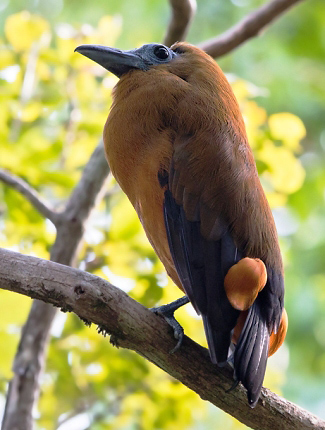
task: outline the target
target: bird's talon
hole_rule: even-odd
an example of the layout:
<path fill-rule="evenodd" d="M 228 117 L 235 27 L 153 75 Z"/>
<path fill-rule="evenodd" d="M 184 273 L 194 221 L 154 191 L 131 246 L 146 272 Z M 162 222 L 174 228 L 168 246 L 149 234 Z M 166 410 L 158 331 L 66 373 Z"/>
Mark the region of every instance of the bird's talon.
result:
<path fill-rule="evenodd" d="M 235 379 L 235 380 L 231 387 L 227 390 L 226 389 L 226 393 L 228 393 L 234 390 L 239 384 L 239 380 L 237 379 Z"/>
<path fill-rule="evenodd" d="M 183 339 L 183 333 L 182 336 L 179 337 L 178 341 L 175 346 L 174 348 L 169 351 L 169 354 L 173 354 L 178 351 L 182 343 Z M 174 335 L 176 339 L 175 332 L 174 334 Z"/>
<path fill-rule="evenodd" d="M 174 317 L 174 312 L 181 306 L 189 302 L 189 299 L 185 296 L 169 304 L 157 307 L 151 308 L 149 310 L 154 313 L 163 317 L 168 324 L 172 327 L 174 334 L 174 338 L 178 340 L 174 348 L 170 352 L 170 355 L 177 351 L 180 347 L 182 343 L 184 335 L 184 331 L 182 327 Z"/>

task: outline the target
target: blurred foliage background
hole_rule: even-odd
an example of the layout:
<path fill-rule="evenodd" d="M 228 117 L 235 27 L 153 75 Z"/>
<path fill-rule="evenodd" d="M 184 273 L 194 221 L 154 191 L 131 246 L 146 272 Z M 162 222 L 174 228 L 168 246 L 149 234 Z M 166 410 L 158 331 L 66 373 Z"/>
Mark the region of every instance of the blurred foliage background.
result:
<path fill-rule="evenodd" d="M 325 11 L 322 0 L 309 0 L 291 10 L 264 33 L 218 61 L 230 80 L 241 106 L 262 182 L 273 210 L 279 232 L 286 273 L 286 306 L 289 317 L 289 331 L 285 344 L 269 361 L 264 385 L 290 400 L 325 418 L 325 208 L 325 130 L 324 125 L 325 77 Z M 58 209 L 69 195 L 89 157 L 99 140 L 109 109 L 115 78 L 93 63 L 72 51 L 81 43 L 97 43 L 130 49 L 144 43 L 161 41 L 169 18 L 169 6 L 164 0 L 104 0 L 91 1 L 61 0 L 0 0 L 0 166 L 25 179 Z M 40 404 L 35 412 L 38 429 L 82 430 L 121 429 L 236 429 L 245 427 L 202 400 L 195 394 L 134 353 L 113 348 L 108 340 L 97 334 L 95 327 L 88 328 L 75 316 L 60 313 L 55 320 L 46 369 L 42 382 Z M 79 256 L 79 267 L 108 279 L 148 307 L 180 297 L 147 241 L 135 214 L 127 200 L 119 191 L 113 179 L 109 177 L 105 195 L 88 222 L 84 244 Z M 16 192 L 0 184 L 0 246 L 47 259 L 55 236 L 54 226 L 44 219 Z M 22 326 L 28 313 L 31 301 L 27 298 L 0 290 L 0 405 L 3 410 L 7 382 L 11 375 L 11 366 Z M 264 2 L 257 0 L 207 1 L 201 1 L 187 40 L 196 44 L 227 29 L 250 11 Z M 189 305 L 177 314 L 188 335 L 205 345 L 202 324 Z"/>

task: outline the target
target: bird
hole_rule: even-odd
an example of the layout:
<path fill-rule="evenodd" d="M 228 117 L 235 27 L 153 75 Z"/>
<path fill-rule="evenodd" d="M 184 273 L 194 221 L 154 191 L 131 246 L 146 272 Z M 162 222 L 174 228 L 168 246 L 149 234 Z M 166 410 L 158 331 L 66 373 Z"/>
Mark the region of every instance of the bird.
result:
<path fill-rule="evenodd" d="M 174 317 L 174 311 L 180 306 L 190 301 L 196 311 L 202 318 L 211 360 L 215 365 L 224 366 L 228 363 L 233 367 L 235 385 L 241 382 L 246 389 L 249 407 L 255 407 L 260 397 L 268 357 L 280 347 L 286 335 L 288 320 L 284 305 L 284 273 L 277 233 L 272 213 L 260 182 L 238 103 L 224 74 L 213 58 L 197 47 L 185 42 L 178 42 L 170 47 L 155 43 L 146 44 L 139 48 L 126 51 L 99 45 L 81 45 L 74 50 L 94 61 L 119 78 L 113 90 L 113 101 L 103 132 L 106 157 L 114 176 L 134 207 L 150 242 L 172 280 L 186 294 L 181 299 L 155 309 L 172 325 L 178 342 L 174 350 L 180 347 L 184 331 Z"/>

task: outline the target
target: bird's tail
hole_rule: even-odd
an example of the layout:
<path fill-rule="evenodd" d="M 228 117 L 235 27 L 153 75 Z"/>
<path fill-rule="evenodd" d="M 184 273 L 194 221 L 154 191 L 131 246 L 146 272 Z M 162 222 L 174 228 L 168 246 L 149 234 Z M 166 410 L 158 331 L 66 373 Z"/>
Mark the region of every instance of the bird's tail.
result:
<path fill-rule="evenodd" d="M 227 364 L 228 357 L 228 353 L 231 341 L 231 333 L 228 331 L 222 331 L 214 329 L 210 323 L 209 319 L 206 315 L 202 314 L 202 320 L 203 320 L 206 337 L 208 344 L 209 352 L 212 363 L 216 364 L 221 367 Z"/>
<path fill-rule="evenodd" d="M 254 408 L 258 400 L 262 386 L 265 373 L 269 346 L 269 333 L 265 319 L 262 314 L 258 300 L 257 299 L 250 308 L 243 328 L 235 349 L 234 358 L 235 380 L 242 382 L 243 386 L 247 389 L 247 393 L 249 405 Z"/>
<path fill-rule="evenodd" d="M 257 299 L 249 309 L 244 326 L 242 330 L 233 354 L 229 357 L 229 351 L 231 333 L 213 329 L 206 315 L 202 315 L 206 335 L 208 343 L 211 360 L 212 362 L 221 366 L 225 365 L 229 361 L 233 362 L 234 368 L 234 377 L 237 382 L 241 382 L 246 389 L 249 404 L 253 409 L 258 401 L 264 378 L 265 373 L 269 347 L 269 333 L 266 322 L 261 313 L 259 301 Z"/>

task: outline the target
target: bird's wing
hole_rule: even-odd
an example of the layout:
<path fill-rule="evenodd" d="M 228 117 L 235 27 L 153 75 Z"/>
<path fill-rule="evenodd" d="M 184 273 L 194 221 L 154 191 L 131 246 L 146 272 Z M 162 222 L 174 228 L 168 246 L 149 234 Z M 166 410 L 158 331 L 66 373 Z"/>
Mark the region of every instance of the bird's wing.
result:
<path fill-rule="evenodd" d="M 184 207 L 176 202 L 171 192 L 168 188 L 165 192 L 164 215 L 169 245 L 176 269 L 185 291 L 197 312 L 202 315 L 212 360 L 216 363 L 222 363 L 227 360 L 231 337 L 231 331 L 236 324 L 239 312 L 232 307 L 227 299 L 223 283 L 224 276 L 231 265 L 235 263 L 238 257 L 238 253 L 229 233 L 225 232 L 219 240 L 211 241 L 205 239 L 200 230 L 200 221 L 189 221 L 186 216 Z"/>
<path fill-rule="evenodd" d="M 220 160 L 215 145 L 202 144 L 195 147 L 198 142 L 191 137 L 178 137 L 174 143 L 174 152 L 167 179 L 164 171 L 164 177 L 167 182 L 164 203 L 164 217 L 169 245 L 176 269 L 184 289 L 197 312 L 202 315 L 212 360 L 216 363 L 222 364 L 227 360 L 231 337 L 231 333 L 236 324 L 240 312 L 234 309 L 228 301 L 224 287 L 224 278 L 230 267 L 243 257 L 233 238 L 226 217 L 222 212 L 222 199 L 219 206 L 217 201 L 223 198 L 221 189 L 226 188 L 217 178 L 220 173 Z"/>
<path fill-rule="evenodd" d="M 174 152 L 169 172 L 160 172 L 160 181 L 165 187 L 164 216 L 169 246 L 176 269 L 184 289 L 195 309 L 202 316 L 212 361 L 219 364 L 226 362 L 232 334 L 240 312 L 232 307 L 227 298 L 224 287 L 224 278 L 230 268 L 246 255 L 242 243 L 248 241 L 246 237 L 237 239 L 236 234 L 235 218 L 246 209 L 242 207 L 246 197 L 239 194 L 246 191 L 236 189 L 236 184 L 241 182 L 240 175 L 247 175 L 247 171 L 237 166 L 239 172 L 232 168 L 231 161 L 233 157 L 226 153 L 220 154 L 212 144 L 195 145 L 192 136 L 177 140 L 174 144 Z M 251 405 L 257 401 L 263 380 L 268 352 L 269 328 L 267 318 L 262 316 L 258 301 L 250 309 L 235 352 L 235 376 L 247 387 Z M 277 284 L 267 288 L 275 298 L 278 293 Z M 249 230 L 244 226 L 244 234 Z M 233 175 L 238 175 L 235 181 Z M 227 206 L 233 210 L 227 211 Z"/>

